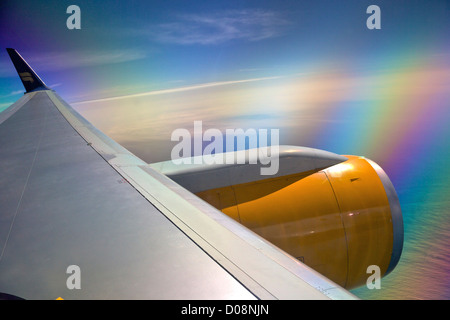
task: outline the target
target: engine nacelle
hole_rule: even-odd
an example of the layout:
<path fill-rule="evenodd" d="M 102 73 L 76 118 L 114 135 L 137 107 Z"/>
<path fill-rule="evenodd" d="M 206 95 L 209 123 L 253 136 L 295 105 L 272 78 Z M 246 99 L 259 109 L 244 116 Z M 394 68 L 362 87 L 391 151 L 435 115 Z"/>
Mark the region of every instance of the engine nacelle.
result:
<path fill-rule="evenodd" d="M 369 275 L 367 271 L 368 267 L 374 265 L 378 266 L 383 276 L 393 270 L 399 260 L 403 244 L 403 225 L 400 205 L 394 188 L 386 174 L 376 163 L 362 157 L 347 156 L 333 159 L 337 164 L 328 166 L 324 169 L 317 166 L 297 173 L 256 180 L 251 182 L 231 184 L 205 190 L 192 190 L 201 198 L 261 236 L 343 287 L 352 288 L 365 284 Z M 172 175 L 175 181 L 189 185 L 197 181 L 197 187 L 206 176 L 206 184 L 218 177 L 214 172 L 197 168 L 188 174 Z M 304 165 L 306 157 L 303 153 L 297 160 Z M 292 161 L 292 154 L 282 161 Z M 315 163 L 320 162 L 316 151 Z M 232 169 L 223 169 L 231 174 Z M 329 158 L 330 154 L 322 155 Z"/>

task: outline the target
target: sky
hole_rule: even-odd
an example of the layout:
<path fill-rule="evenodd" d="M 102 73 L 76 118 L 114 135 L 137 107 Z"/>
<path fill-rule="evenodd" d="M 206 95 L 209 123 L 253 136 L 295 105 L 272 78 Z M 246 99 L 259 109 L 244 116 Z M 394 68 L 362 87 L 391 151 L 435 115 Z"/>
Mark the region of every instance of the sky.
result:
<path fill-rule="evenodd" d="M 170 141 L 171 132 L 177 128 L 193 129 L 193 121 L 202 120 L 205 128 L 275 128 L 280 130 L 280 143 L 318 148 L 342 154 L 363 155 L 377 162 L 388 173 L 399 195 L 405 223 L 405 249 L 398 267 L 384 280 L 381 290 L 358 289 L 354 293 L 366 299 L 449 299 L 450 252 L 446 245 L 450 241 L 449 192 L 450 128 L 450 1 L 400 0 L 395 1 L 361 0 L 335 1 L 63 1 L 7 1 L 0 3 L 0 111 L 19 99 L 24 90 L 4 48 L 16 48 L 46 83 L 98 128 L 147 162 L 168 160 L 174 143 Z M 65 10 L 74 3 L 81 9 L 81 29 L 69 30 L 65 24 L 70 15 Z M 371 4 L 379 6 L 381 13 L 381 29 L 368 30 L 366 22 L 370 15 L 366 11 Z"/>
<path fill-rule="evenodd" d="M 374 1 L 318 1 L 177 1 L 77 1 L 81 11 L 81 30 L 69 30 L 66 26 L 67 8 L 74 1 L 2 1 L 0 25 L 2 31 L 0 40 L 3 47 L 15 47 L 43 76 L 47 85 L 54 87 L 70 102 L 214 82 L 338 70 L 349 72 L 359 72 L 390 67 L 389 62 L 397 67 L 412 65 L 418 54 L 435 61 L 440 58 L 445 61 L 449 50 L 442 36 L 448 28 L 448 3 L 438 0 L 424 6 L 427 1 L 377 1 L 382 13 L 382 30 L 370 30 L 366 28 L 367 8 Z M 16 100 L 21 88 L 7 79 L 14 76 L 14 70 L 3 49 L 0 54 L 1 107 Z"/>

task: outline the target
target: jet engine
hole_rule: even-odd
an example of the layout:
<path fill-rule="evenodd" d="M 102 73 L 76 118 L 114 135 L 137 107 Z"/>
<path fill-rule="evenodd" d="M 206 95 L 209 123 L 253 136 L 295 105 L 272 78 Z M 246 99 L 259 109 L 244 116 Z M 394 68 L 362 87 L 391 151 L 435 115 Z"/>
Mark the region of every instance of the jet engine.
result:
<path fill-rule="evenodd" d="M 280 146 L 280 171 L 274 176 L 261 176 L 256 169 L 254 164 L 217 165 L 212 167 L 207 165 L 196 165 L 180 167 L 161 163 L 152 165 L 204 200 L 291 255 L 343 287 L 350 289 L 365 284 L 369 276 L 368 271 L 369 266 L 377 266 L 383 276 L 391 272 L 399 261 L 403 244 L 403 226 L 401 210 L 394 187 L 385 172 L 373 161 L 357 156 L 341 156 L 315 149 L 287 146 Z"/>

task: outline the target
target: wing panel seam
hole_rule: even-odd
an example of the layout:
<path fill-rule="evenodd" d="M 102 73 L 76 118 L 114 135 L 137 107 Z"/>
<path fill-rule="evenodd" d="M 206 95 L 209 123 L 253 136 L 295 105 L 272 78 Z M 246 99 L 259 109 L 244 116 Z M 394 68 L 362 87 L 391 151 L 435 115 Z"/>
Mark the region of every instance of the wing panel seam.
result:
<path fill-rule="evenodd" d="M 27 188 L 29 179 L 33 170 L 34 166 L 40 147 L 46 126 L 47 126 L 48 110 L 46 110 L 45 115 L 43 127 L 41 132 L 40 135 L 39 139 L 30 168 L 21 193 L 13 218 L 11 222 L 9 230 L 2 251 L 0 255 L 0 262 L 2 259 L 5 251 L 13 228 L 14 223 L 19 211 L 22 201 L 24 195 Z"/>

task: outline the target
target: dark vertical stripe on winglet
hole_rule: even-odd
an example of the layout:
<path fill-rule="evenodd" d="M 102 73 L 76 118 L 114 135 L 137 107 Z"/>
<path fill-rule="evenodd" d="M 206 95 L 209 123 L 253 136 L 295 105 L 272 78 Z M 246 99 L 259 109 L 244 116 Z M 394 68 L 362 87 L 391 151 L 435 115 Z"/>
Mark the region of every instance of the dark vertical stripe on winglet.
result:
<path fill-rule="evenodd" d="M 11 48 L 6 48 L 7 51 L 13 63 L 24 86 L 27 93 L 30 92 L 40 90 L 50 90 L 34 71 L 16 50 Z"/>

